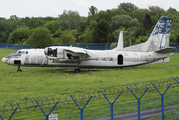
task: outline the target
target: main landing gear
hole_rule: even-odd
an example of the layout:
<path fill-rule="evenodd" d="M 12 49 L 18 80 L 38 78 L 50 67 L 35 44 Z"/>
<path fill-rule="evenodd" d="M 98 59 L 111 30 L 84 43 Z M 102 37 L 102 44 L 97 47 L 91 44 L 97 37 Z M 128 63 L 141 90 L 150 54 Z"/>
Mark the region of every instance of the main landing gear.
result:
<path fill-rule="evenodd" d="M 21 71 L 20 66 L 18 66 L 17 74 L 18 72 L 22 72 L 22 69 Z"/>
<path fill-rule="evenodd" d="M 80 73 L 81 71 L 79 68 L 78 69 L 74 69 L 74 73 Z"/>
<path fill-rule="evenodd" d="M 79 67 L 79 62 L 81 61 L 77 61 L 77 67 L 78 68 L 74 69 L 74 73 L 80 73 L 81 71 Z"/>

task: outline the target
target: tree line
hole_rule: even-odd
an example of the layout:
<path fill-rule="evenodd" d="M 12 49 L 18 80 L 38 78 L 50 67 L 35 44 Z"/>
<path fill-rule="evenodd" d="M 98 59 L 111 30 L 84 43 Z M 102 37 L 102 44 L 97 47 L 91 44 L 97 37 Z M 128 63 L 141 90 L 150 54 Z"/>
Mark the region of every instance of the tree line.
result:
<path fill-rule="evenodd" d="M 55 18 L 53 17 L 31 17 L 20 18 L 15 15 L 11 15 L 9 19 L 0 18 L 0 43 L 14 44 L 25 45 L 42 48 L 48 46 L 56 44 L 63 44 L 86 43 L 108 43 L 117 42 L 119 35 L 120 31 L 129 31 L 124 34 L 124 41 L 126 44 L 130 38 L 133 43 L 138 43 L 145 42 L 148 38 L 158 20 L 162 16 L 167 16 L 172 18 L 172 22 L 171 33 L 170 38 L 172 42 L 178 42 L 179 36 L 179 12 L 175 9 L 170 7 L 167 11 L 163 9 L 158 6 L 149 6 L 148 9 L 141 9 L 133 4 L 131 3 L 122 3 L 117 6 L 117 8 L 109 9 L 105 11 L 99 11 L 94 5 L 89 8 L 88 17 L 83 17 L 79 15 L 78 11 L 73 11 L 69 10 L 69 11 L 64 10 L 62 14 Z"/>

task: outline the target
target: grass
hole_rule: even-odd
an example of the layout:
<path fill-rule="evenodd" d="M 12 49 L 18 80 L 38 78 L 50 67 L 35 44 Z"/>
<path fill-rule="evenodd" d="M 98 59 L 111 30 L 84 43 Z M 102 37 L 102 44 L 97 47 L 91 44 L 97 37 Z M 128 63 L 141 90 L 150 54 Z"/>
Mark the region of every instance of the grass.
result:
<path fill-rule="evenodd" d="M 17 99 L 24 99 L 36 97 L 41 96 L 53 95 L 59 93 L 72 93 L 76 91 L 86 91 L 92 89 L 102 88 L 119 85 L 140 82 L 149 81 L 157 79 L 173 77 L 179 74 L 179 54 L 175 53 L 171 58 L 170 62 L 151 65 L 142 66 L 134 67 L 129 67 L 122 69 L 94 69 L 90 71 L 86 70 L 82 70 L 82 72 L 78 74 L 74 74 L 72 70 L 56 69 L 52 68 L 36 67 L 20 67 L 24 71 L 21 73 L 17 73 L 17 67 L 8 65 L 0 62 L 0 102 L 4 102 Z M 43 118 L 43 114 L 38 107 L 37 110 L 25 112 L 21 112 L 15 113 L 13 119 L 31 119 Z M 65 105 L 60 104 L 57 108 L 55 108 L 53 112 L 61 115 L 74 112 L 78 112 L 79 110 L 75 104 Z M 102 107 L 109 106 L 109 104 L 105 99 L 96 100 L 90 101 L 90 103 L 86 106 L 85 110 L 97 109 Z M 126 103 L 136 101 L 136 100 L 132 94 L 130 95 L 121 95 L 116 102 L 116 104 L 122 103 Z M 17 51 L 16 50 L 8 49 L 0 49 L 0 58 L 4 57 Z M 159 93 L 155 91 L 150 91 L 145 94 L 142 99 L 148 99 L 154 97 L 158 97 Z M 178 87 L 170 88 L 165 94 L 168 95 L 179 93 L 178 91 Z M 51 109 L 44 109 L 46 115 Z M 10 114 L 8 115 L 1 115 L 5 118 L 9 118 Z M 162 94 L 166 89 L 159 89 Z M 113 101 L 116 97 L 112 97 L 108 100 Z M 139 97 L 141 96 L 141 93 L 134 93 Z M 84 101 L 78 105 L 84 106 Z M 107 115 L 111 113 L 109 112 Z"/>
<path fill-rule="evenodd" d="M 126 103 L 118 104 L 115 103 L 113 106 L 114 115 L 117 115 L 132 112 L 137 112 L 137 100 L 134 100 L 136 101 Z M 110 106 L 109 103 L 107 107 L 97 108 L 99 109 L 85 110 L 84 113 L 84 118 L 87 119 L 95 117 L 95 118 L 104 117 L 104 113 L 108 116 L 110 116 Z M 160 100 L 161 101 L 160 97 L 155 97 L 157 98 L 147 99 L 141 99 L 140 102 L 140 107 L 141 111 L 144 110 L 152 109 L 156 108 L 160 108 L 161 106 Z M 178 102 L 174 100 L 179 99 L 179 94 L 173 94 L 175 95 L 170 95 L 164 96 L 166 106 L 167 105 L 171 105 L 168 103 L 172 103 L 176 104 Z M 80 112 L 75 112 L 77 113 L 72 113 L 64 115 L 60 115 L 59 118 L 65 120 L 70 120 L 72 118 L 78 120 L 79 118 Z M 176 113 L 177 110 L 173 109 L 175 110 L 172 110 L 168 113 L 167 111 L 166 115 L 173 113 Z M 160 117 L 161 115 L 160 116 L 158 115 L 157 117 Z M 174 97 L 175 99 L 173 99 Z M 176 117 L 175 115 L 174 117 Z M 92 116 L 94 117 L 91 117 Z"/>
<path fill-rule="evenodd" d="M 175 116 L 178 116 L 177 119 L 178 120 L 179 118 L 179 106 L 175 107 L 174 109 L 170 110 L 167 112 L 166 111 L 164 116 L 165 120 L 173 120 L 177 117 Z M 161 115 L 156 115 L 152 118 L 151 119 L 157 120 L 161 120 Z"/>

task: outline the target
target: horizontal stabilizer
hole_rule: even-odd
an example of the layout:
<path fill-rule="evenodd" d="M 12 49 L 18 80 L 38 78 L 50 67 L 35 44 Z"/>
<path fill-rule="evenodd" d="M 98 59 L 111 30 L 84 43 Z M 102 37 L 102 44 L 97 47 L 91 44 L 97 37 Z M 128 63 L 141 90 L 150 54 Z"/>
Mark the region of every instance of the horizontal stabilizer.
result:
<path fill-rule="evenodd" d="M 154 52 L 158 53 L 168 53 L 172 51 L 170 50 L 172 50 L 176 47 L 171 47 L 163 49 L 162 49 Z"/>

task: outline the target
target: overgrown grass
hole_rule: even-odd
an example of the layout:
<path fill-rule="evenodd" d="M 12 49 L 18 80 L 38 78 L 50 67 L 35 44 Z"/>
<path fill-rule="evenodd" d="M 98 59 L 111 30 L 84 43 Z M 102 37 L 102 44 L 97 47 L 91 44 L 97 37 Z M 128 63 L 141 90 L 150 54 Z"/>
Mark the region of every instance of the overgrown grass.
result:
<path fill-rule="evenodd" d="M 34 67 L 20 67 L 24 71 L 21 73 L 17 73 L 17 67 L 8 65 L 0 62 L 0 102 L 4 102 L 16 99 L 32 98 L 33 97 L 52 95 L 59 93 L 72 93 L 76 91 L 86 91 L 91 89 L 102 88 L 106 87 L 145 81 L 149 81 L 157 79 L 173 77 L 176 75 L 179 75 L 179 54 L 175 53 L 171 58 L 170 62 L 151 65 L 123 68 L 125 69 L 94 69 L 90 71 L 86 70 L 82 70 L 82 72 L 78 74 L 74 74 L 72 70 L 56 69 L 52 68 Z M 37 107 L 37 110 L 20 113 L 15 113 L 13 119 L 25 119 L 23 118 L 29 119 L 42 118 L 43 116 L 42 112 Z M 61 105 L 56 108 L 53 113 L 57 113 L 60 115 L 74 112 L 78 112 L 79 110 L 75 104 Z M 101 99 L 97 101 L 96 100 L 90 101 L 90 103 L 86 106 L 85 110 L 95 109 L 107 106 L 110 106 L 105 99 Z M 120 96 L 116 103 L 124 103 L 131 102 L 136 100 L 132 94 L 124 96 L 124 95 Z M 0 58 L 2 59 L 3 57 L 15 52 L 17 50 L 5 49 L 0 49 Z M 153 97 L 158 97 L 159 95 L 157 91 L 152 91 L 146 93 L 142 99 L 147 99 Z M 166 95 L 178 93 L 178 87 L 174 88 L 170 88 L 167 92 Z M 50 107 L 49 109 L 45 109 L 46 115 L 50 111 Z M 135 93 L 139 98 L 141 95 L 141 93 Z M 113 97 L 108 99 L 112 102 L 115 98 Z M 4 119 L 7 119 L 9 115 L 4 115 Z M 162 94 L 166 89 L 160 89 Z M 84 101 L 78 105 L 84 106 Z"/>

